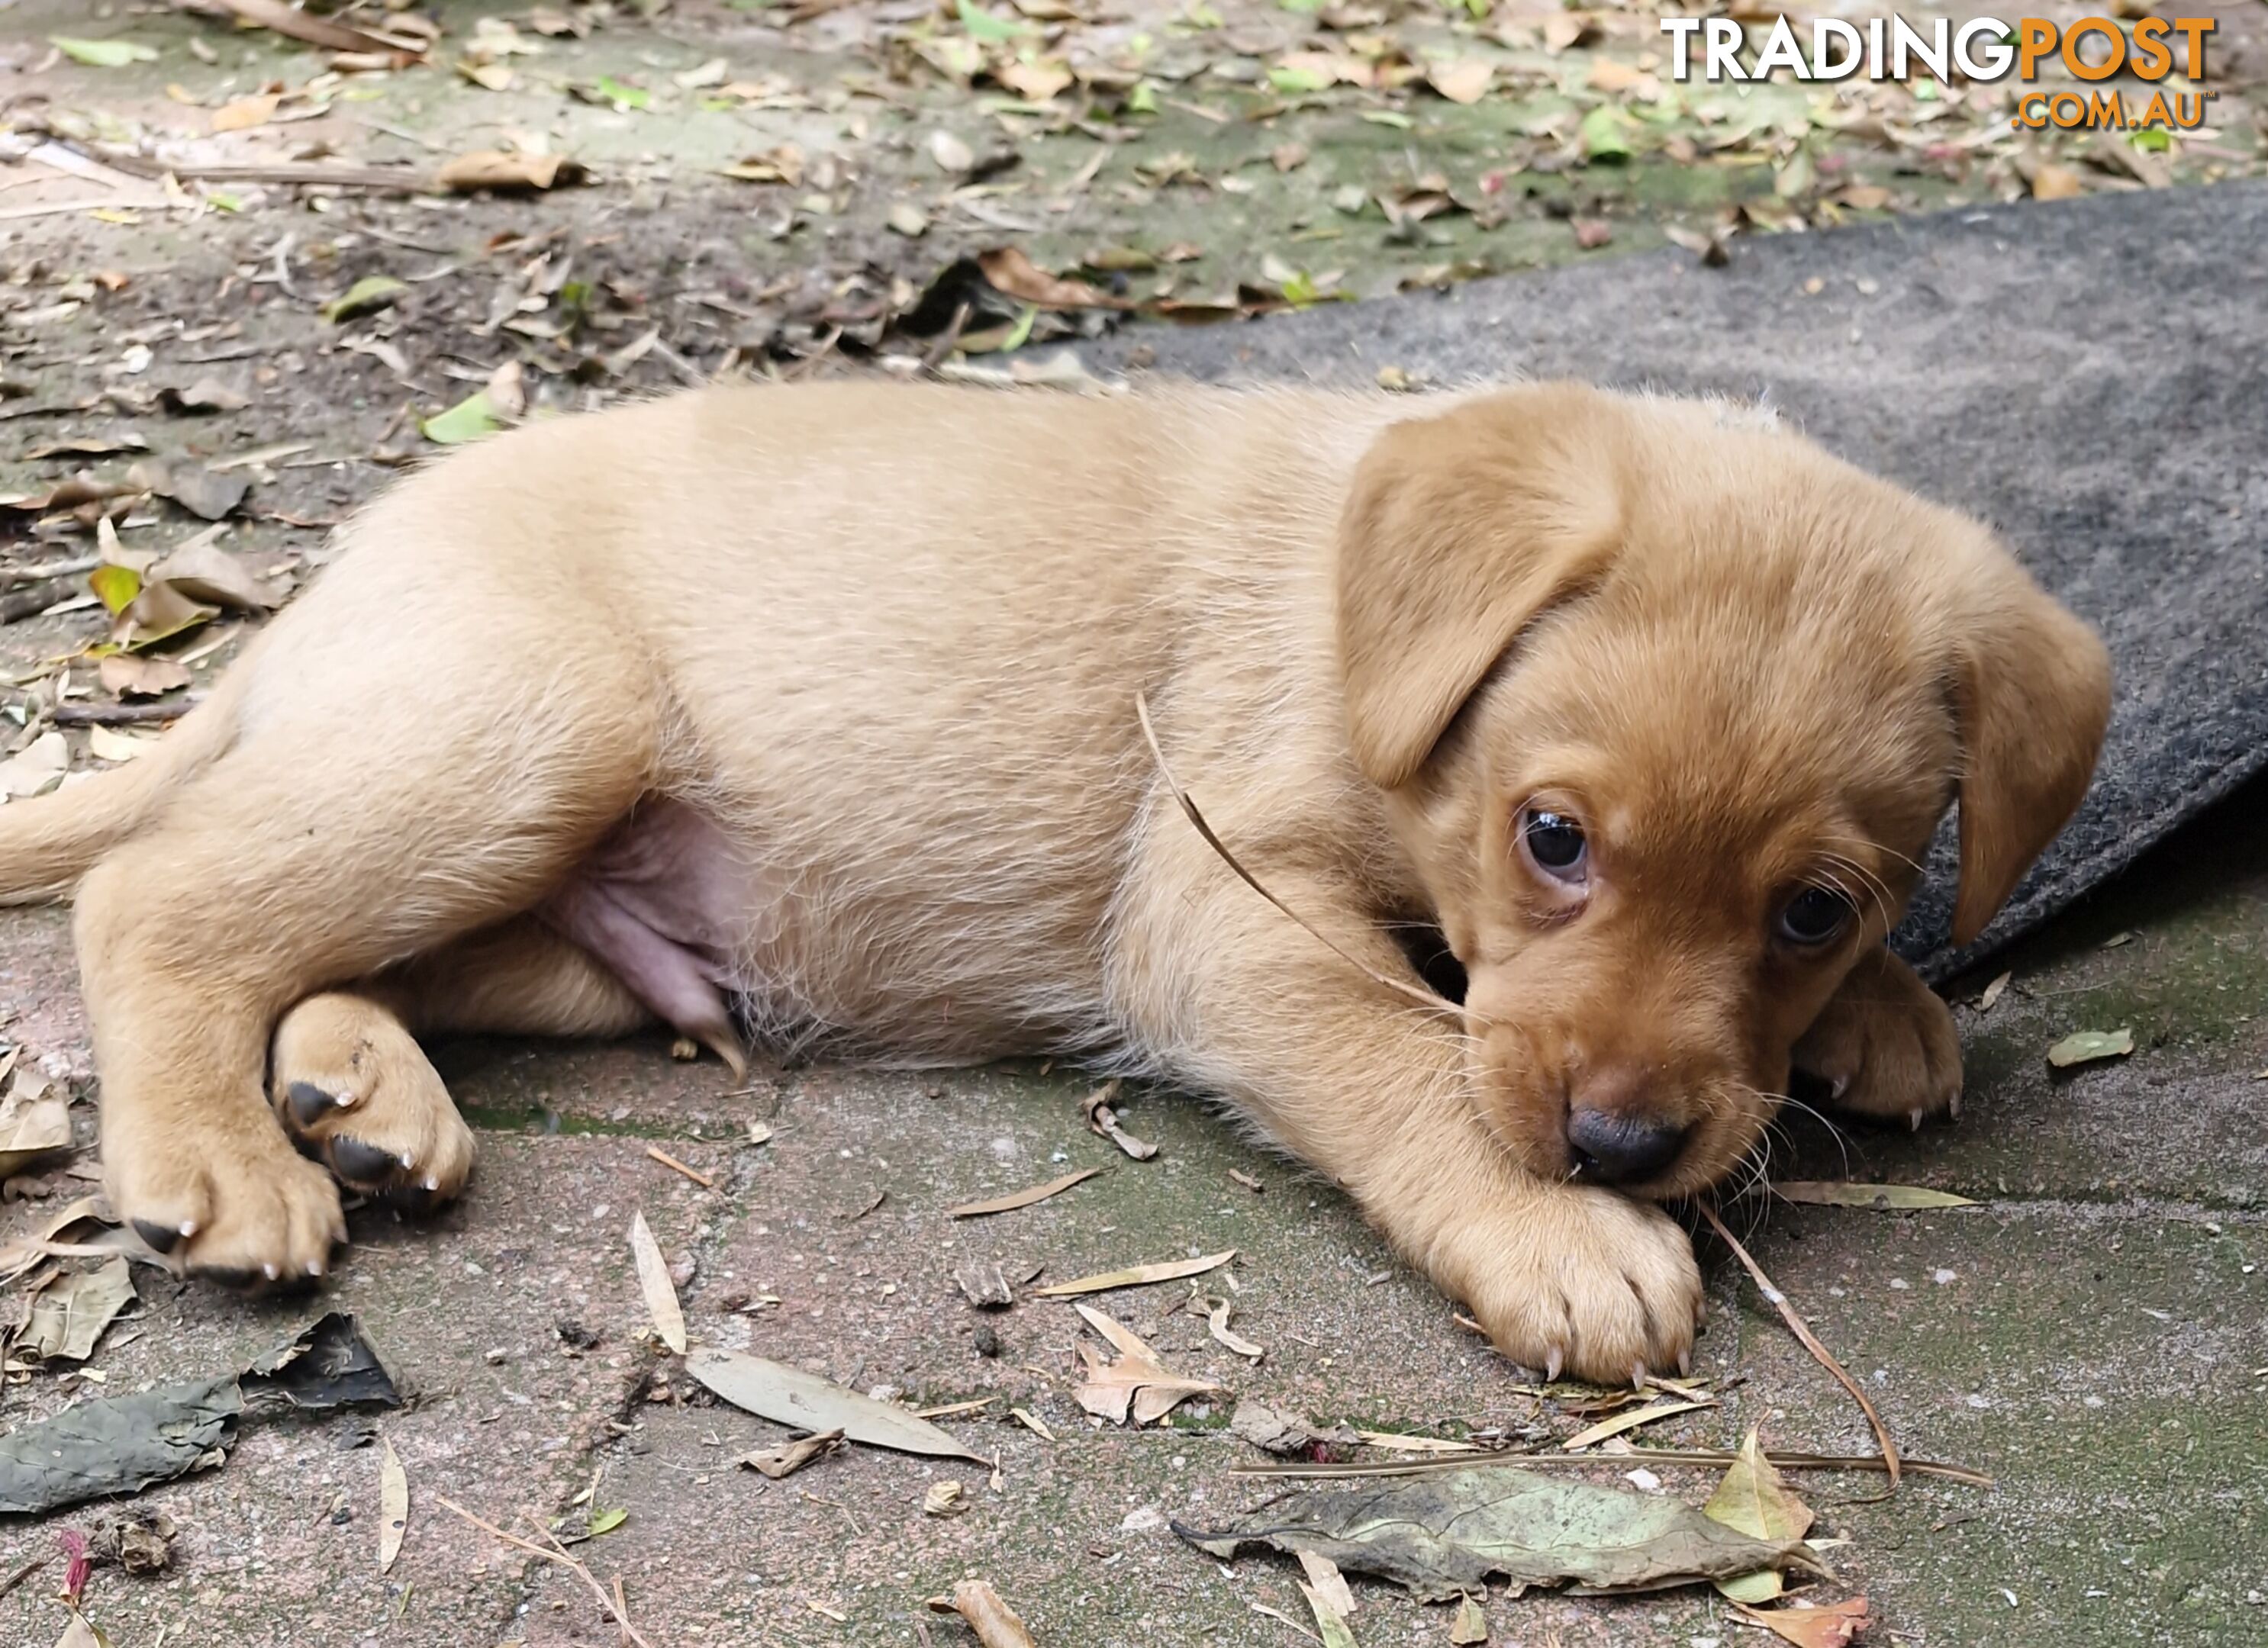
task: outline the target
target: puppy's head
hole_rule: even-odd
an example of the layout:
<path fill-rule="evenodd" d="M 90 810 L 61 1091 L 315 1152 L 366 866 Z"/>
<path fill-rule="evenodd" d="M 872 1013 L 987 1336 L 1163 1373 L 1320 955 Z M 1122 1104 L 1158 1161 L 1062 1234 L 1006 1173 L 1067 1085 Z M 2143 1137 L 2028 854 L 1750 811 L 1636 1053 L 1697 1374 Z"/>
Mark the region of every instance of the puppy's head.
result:
<path fill-rule="evenodd" d="M 1785 1090 L 1792 1048 L 1856 960 L 1899 919 L 1936 820 L 1957 796 L 1962 850 L 1955 938 L 1976 937 L 2077 806 L 2089 779 L 2110 709 L 2109 660 L 2093 633 L 2042 592 L 1980 525 L 1870 478 L 1763 420 L 1717 407 L 1547 385 L 1497 394 L 1385 431 L 1361 463 L 1344 516 L 1337 574 L 1337 633 L 1352 754 L 1379 787 L 1468 980 L 1477 1081 L 1488 1122 L 1535 1173 L 1589 1177 L 1658 1196 L 1708 1185 L 1746 1156 Z"/>

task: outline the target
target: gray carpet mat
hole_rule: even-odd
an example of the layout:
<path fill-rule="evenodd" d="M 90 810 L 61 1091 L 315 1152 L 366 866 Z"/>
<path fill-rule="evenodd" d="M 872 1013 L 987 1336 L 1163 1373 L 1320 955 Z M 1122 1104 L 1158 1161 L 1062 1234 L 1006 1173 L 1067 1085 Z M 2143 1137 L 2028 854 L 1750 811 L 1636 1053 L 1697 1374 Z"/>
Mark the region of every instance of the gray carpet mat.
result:
<path fill-rule="evenodd" d="M 1933 979 L 1949 976 L 2034 927 L 2268 762 L 2268 186 L 2246 183 L 2191 191 L 2110 195 L 2068 203 L 1980 209 L 1844 230 L 1741 240 L 1729 268 L 1707 269 L 1682 250 L 1591 263 L 1203 331 L 1143 331 L 1101 351 L 1100 364 L 1116 366 L 1136 342 L 1155 350 L 1157 371 L 1210 379 L 1368 382 L 1388 364 L 1445 381 L 1509 372 L 1764 398 L 1837 454 L 1995 524 L 2036 574 L 2105 635 L 2118 672 L 2116 710 L 2095 785 L 2079 815 L 1977 945 L 1957 955 L 1947 946 L 1954 863 L 1949 827 L 1933 848 L 1929 880 L 1895 942 Z"/>

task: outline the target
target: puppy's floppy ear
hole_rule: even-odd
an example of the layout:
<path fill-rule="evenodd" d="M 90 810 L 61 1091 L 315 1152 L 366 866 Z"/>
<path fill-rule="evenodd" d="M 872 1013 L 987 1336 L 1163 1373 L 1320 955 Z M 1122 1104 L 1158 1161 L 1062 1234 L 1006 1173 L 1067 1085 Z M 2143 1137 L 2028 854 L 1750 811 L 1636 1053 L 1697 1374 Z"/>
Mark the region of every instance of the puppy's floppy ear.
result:
<path fill-rule="evenodd" d="M 2012 893 L 2021 877 L 2073 815 L 2089 785 L 2112 703 L 2109 653 L 2093 630 L 2047 594 L 1996 545 L 1991 570 L 1969 614 L 1955 617 L 1963 636 L 1956 651 L 1953 690 L 1963 754 L 1960 787 L 1960 882 L 1953 923 L 1954 941 L 1965 945 L 1977 937 Z"/>
<path fill-rule="evenodd" d="M 1550 385 L 1506 392 L 1429 419 L 1394 424 L 1379 436 L 1359 466 L 1341 520 L 1336 569 L 1336 629 L 1351 750 L 1363 773 L 1383 788 L 1398 787 L 1415 775 L 1466 701 L 1527 624 L 1605 571 L 1621 537 L 1616 437 L 1626 433 L 1626 415 L 1609 395 L 1578 386 Z"/>

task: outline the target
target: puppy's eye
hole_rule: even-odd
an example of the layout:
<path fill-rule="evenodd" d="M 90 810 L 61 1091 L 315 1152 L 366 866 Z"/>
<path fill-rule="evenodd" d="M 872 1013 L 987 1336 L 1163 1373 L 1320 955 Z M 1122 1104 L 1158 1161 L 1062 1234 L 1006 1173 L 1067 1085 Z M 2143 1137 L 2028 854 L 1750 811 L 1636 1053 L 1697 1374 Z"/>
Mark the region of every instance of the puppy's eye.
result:
<path fill-rule="evenodd" d="M 1545 874 L 1560 881 L 1575 882 L 1584 879 L 1587 859 L 1587 845 L 1580 827 L 1569 818 L 1550 811 L 1530 808 L 1523 812 L 1521 826 L 1522 844 L 1534 864 Z"/>
<path fill-rule="evenodd" d="M 1778 923 L 1779 936 L 1797 945 L 1808 946 L 1822 945 L 1838 937 L 1856 915 L 1852 905 L 1841 893 L 1823 887 L 1811 887 L 1798 894 L 1782 910 Z"/>

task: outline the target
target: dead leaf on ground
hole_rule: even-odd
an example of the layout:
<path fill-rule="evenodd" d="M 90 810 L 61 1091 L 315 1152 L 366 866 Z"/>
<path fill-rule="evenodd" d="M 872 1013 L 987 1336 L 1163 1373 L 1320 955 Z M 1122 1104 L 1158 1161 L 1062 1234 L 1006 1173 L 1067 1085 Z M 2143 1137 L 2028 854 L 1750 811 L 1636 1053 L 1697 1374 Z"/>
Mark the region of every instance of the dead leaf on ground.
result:
<path fill-rule="evenodd" d="M 803 149 L 790 142 L 768 151 L 747 157 L 720 169 L 720 175 L 743 181 L 800 187 L 806 161 Z"/>
<path fill-rule="evenodd" d="M 1802 1540 L 1813 1523 L 1813 1513 L 1792 1491 L 1763 1452 L 1758 1429 L 1750 1428 L 1730 1468 L 1703 1510 L 1705 1516 L 1757 1539 L 1781 1542 Z M 1749 1605 L 1767 1601 L 1782 1594 L 1785 1582 L 1778 1570 L 1768 1567 L 1749 1573 L 1717 1578 L 1716 1589 L 1734 1600 Z"/>
<path fill-rule="evenodd" d="M 1232 1331 L 1228 1326 L 1232 1307 L 1232 1302 L 1226 1298 L 1193 1296 L 1188 1307 L 1194 1313 L 1207 1317 L 1210 1334 L 1214 1339 L 1233 1353 L 1256 1362 L 1265 1356 L 1265 1349 Z"/>
<path fill-rule="evenodd" d="M 1052 1197 L 1100 1173 L 1103 1169 L 1088 1166 L 1066 1174 L 1054 1181 L 1002 1196 L 960 1205 L 947 1210 L 947 1216 L 955 1219 L 981 1217 L 1018 1210 Z"/>
<path fill-rule="evenodd" d="M 957 1480 L 947 1479 L 932 1484 L 924 1494 L 922 1508 L 924 1514 L 935 1517 L 947 1517 L 959 1514 L 969 1508 L 962 1484 Z"/>
<path fill-rule="evenodd" d="M 1082 1107 L 1090 1131 L 1111 1140 L 1130 1158 L 1138 1160 L 1153 1159 L 1158 1153 L 1158 1146 L 1127 1133 L 1121 1125 L 1115 1107 L 1123 1086 L 1116 1078 L 1089 1094 Z"/>
<path fill-rule="evenodd" d="M 1449 1642 L 1457 1648 L 1472 1648 L 1488 1642 L 1488 1626 L 1485 1614 L 1479 1601 L 1469 1593 L 1462 1597 L 1450 1632 Z"/>
<path fill-rule="evenodd" d="M 1484 1589 L 1489 1577 L 1500 1574 L 1519 1588 L 1572 1581 L 1578 1594 L 1644 1590 L 1778 1567 L 1824 1576 L 1819 1560 L 1800 1541 L 1764 1541 L 1727 1527 L 1673 1499 L 1507 1468 L 1479 1468 L 1367 1486 L 1280 1495 L 1213 1533 L 1173 1523 L 1176 1534 L 1211 1555 L 1227 1559 L 1248 1541 L 1328 1556 L 1344 1570 L 1376 1574 L 1403 1585 L 1421 1600 L 1443 1601 Z"/>
<path fill-rule="evenodd" d="M 109 1259 L 95 1269 L 60 1274 L 32 1299 L 29 1321 L 11 1348 L 24 1350 L 45 1361 L 89 1359 L 103 1331 L 136 1296 L 127 1260 L 121 1256 Z"/>
<path fill-rule="evenodd" d="M 2113 1032 L 2083 1031 L 2073 1033 L 2055 1044 L 2047 1054 L 2049 1064 L 2057 1069 L 2068 1069 L 2090 1063 L 2128 1056 L 2135 1050 L 2131 1029 L 2122 1028 Z"/>
<path fill-rule="evenodd" d="M 831 1429 L 790 1442 L 777 1448 L 749 1452 L 740 1456 L 737 1463 L 755 1470 L 772 1481 L 783 1479 L 817 1460 L 839 1450 L 843 1445 L 844 1434 L 841 1429 Z"/>
<path fill-rule="evenodd" d="M 4 1099 L 0 1099 L 0 1179 L 13 1177 L 72 1145 L 72 1133 L 68 1095 L 41 1078 L 18 1070 Z"/>
<path fill-rule="evenodd" d="M 2080 197 L 2087 192 L 2080 173 L 2070 168 L 2052 164 L 2039 166 L 2030 179 L 2030 191 L 2033 198 L 2043 201 L 2056 201 Z"/>
<path fill-rule="evenodd" d="M 1005 1308 L 1013 1304 L 1013 1291 L 1002 1266 L 998 1262 L 973 1261 L 956 1268 L 954 1275 L 956 1284 L 969 1303 L 977 1308 L 985 1310 Z"/>
<path fill-rule="evenodd" d="M 1782 1200 L 1803 1204 L 1896 1210 L 1904 1210 L 1975 1205 L 1973 1199 L 1954 1194 L 1912 1186 L 1836 1181 L 1778 1181 L 1771 1186 L 1771 1192 Z"/>
<path fill-rule="evenodd" d="M 409 1508 L 409 1491 L 406 1473 L 389 1438 L 381 1442 L 379 1534 L 377 1558 L 381 1573 L 388 1572 L 400 1554 L 405 1534 Z"/>
<path fill-rule="evenodd" d="M 413 58 L 423 55 L 423 43 L 402 35 L 377 33 L 299 9 L 284 0 L 218 0 L 218 4 L 248 22 L 291 38 L 334 51 L 382 54 Z"/>
<path fill-rule="evenodd" d="M 1207 1272 L 1229 1262 L 1236 1255 L 1233 1249 L 1204 1256 L 1177 1261 L 1151 1262 L 1108 1272 L 1096 1274 L 1035 1290 L 1039 1297 L 1064 1298 L 1178 1279 Z"/>
<path fill-rule="evenodd" d="M 1025 1624 L 987 1581 L 964 1578 L 957 1583 L 950 1597 L 932 1597 L 926 1603 L 932 1611 L 958 1613 L 971 1628 L 983 1648 L 1037 1648 L 1034 1639 Z"/>
<path fill-rule="evenodd" d="M 1571 226 L 1577 246 L 1582 249 L 1595 249 L 1611 242 L 1614 235 L 1613 225 L 1605 219 L 1579 217 L 1571 220 Z"/>
<path fill-rule="evenodd" d="M 142 586 L 118 614 L 110 636 L 113 643 L 130 651 L 139 651 L 204 623 L 218 614 L 218 607 L 195 600 L 173 584 L 161 582 Z"/>
<path fill-rule="evenodd" d="M 214 110 L 210 119 L 210 129 L 217 134 L 257 128 L 273 119 L 282 100 L 280 93 L 270 92 L 236 99 Z"/>
<path fill-rule="evenodd" d="M 636 1213 L 629 1232 L 637 1276 L 651 1318 L 660 1339 L 674 1352 L 682 1357 L 688 1349 L 686 1328 L 681 1308 L 660 1250 L 641 1210 Z"/>
<path fill-rule="evenodd" d="M 217 526 L 190 538 L 157 561 L 145 575 L 148 584 L 170 584 L 190 600 L 230 610 L 263 612 L 274 609 L 278 600 L 232 555 L 218 547 L 217 540 L 225 529 Z"/>
<path fill-rule="evenodd" d="M 1020 247 L 999 247 L 979 254 L 976 261 L 986 282 L 998 291 L 1042 309 L 1071 310 L 1085 308 L 1126 309 L 1136 306 L 1134 300 L 1108 294 L 1085 282 L 1051 275 L 1038 268 Z"/>
<path fill-rule="evenodd" d="M 1477 103 L 1487 92 L 1493 77 L 1492 66 L 1484 60 L 1468 59 L 1432 64 L 1426 71 L 1426 82 L 1441 96 L 1454 103 L 1467 106 Z"/>
<path fill-rule="evenodd" d="M 219 473 L 205 466 L 184 460 L 154 459 L 137 462 L 129 468 L 128 480 L 140 489 L 170 499 L 190 512 L 208 521 L 221 520 L 237 509 L 250 489 L 251 481 L 240 473 Z"/>
<path fill-rule="evenodd" d="M 69 769 L 69 746 L 62 732 L 50 729 L 15 754 L 0 761 L 0 800 L 20 799 L 37 796 L 57 785 Z"/>
<path fill-rule="evenodd" d="M 1356 1611 L 1357 1604 L 1339 1568 L 1329 1558 L 1311 1551 L 1301 1550 L 1294 1553 L 1314 1595 L 1344 1619 Z"/>
<path fill-rule="evenodd" d="M 583 182 L 590 174 L 585 165 L 563 156 L 484 150 L 460 153 L 441 165 L 435 180 L 441 189 L 457 192 L 491 191 L 499 193 L 543 191 Z"/>
<path fill-rule="evenodd" d="M 1211 1381 L 1176 1375 L 1160 1363 L 1151 1347 L 1124 1326 L 1091 1306 L 1077 1305 L 1079 1314 L 1121 1353 L 1118 1361 L 1107 1363 L 1083 1342 L 1077 1348 L 1086 1366 L 1086 1376 L 1074 1390 L 1074 1398 L 1086 1411 L 1115 1423 L 1153 1424 L 1189 1396 L 1220 1389 Z"/>
<path fill-rule="evenodd" d="M 1577 1452 L 1615 1436 L 1667 1417 L 1716 1405 L 1713 1400 L 1705 1399 L 1660 1402 L 1649 1407 L 1622 1412 L 1587 1428 L 1567 1438 L 1562 1445 L 1563 1452 Z"/>
<path fill-rule="evenodd" d="M 158 390 L 158 401 L 167 411 L 177 414 L 202 414 L 239 410 L 250 404 L 250 396 L 214 377 L 198 379 L 187 386 L 166 386 Z"/>
<path fill-rule="evenodd" d="M 1735 1604 L 1742 1617 L 1802 1648 L 1846 1648 L 1871 1622 L 1867 1600 L 1862 1595 L 1827 1607 L 1789 1607 L 1765 1611 Z"/>
<path fill-rule="evenodd" d="M 686 1357 L 686 1371 L 721 1399 L 758 1416 L 815 1433 L 836 1430 L 850 1441 L 928 1456 L 964 1458 L 989 1463 L 948 1434 L 906 1409 L 861 1394 L 805 1371 L 740 1352 L 703 1347 Z"/>
<path fill-rule="evenodd" d="M 1993 978 L 1984 988 L 1977 999 L 1976 1007 L 1980 1013 L 1991 1012 L 2013 980 L 2013 972 L 2004 971 Z"/>
<path fill-rule="evenodd" d="M 104 1632 L 86 1620 L 74 1607 L 65 1630 L 55 1644 L 55 1648 L 114 1648 L 111 1639 Z"/>

